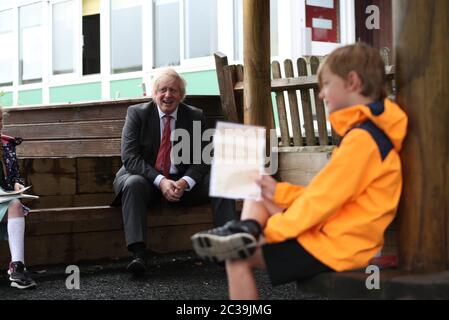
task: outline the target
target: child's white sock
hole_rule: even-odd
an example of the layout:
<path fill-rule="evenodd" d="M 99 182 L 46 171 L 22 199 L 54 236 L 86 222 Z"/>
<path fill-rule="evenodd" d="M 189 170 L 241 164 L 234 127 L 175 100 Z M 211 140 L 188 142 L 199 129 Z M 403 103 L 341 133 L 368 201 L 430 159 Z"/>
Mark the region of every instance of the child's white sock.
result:
<path fill-rule="evenodd" d="M 9 243 L 10 250 L 11 256 L 11 262 L 20 261 L 24 263 L 24 243 L 25 221 L 25 217 L 20 217 L 18 218 L 9 218 L 7 224 Z"/>

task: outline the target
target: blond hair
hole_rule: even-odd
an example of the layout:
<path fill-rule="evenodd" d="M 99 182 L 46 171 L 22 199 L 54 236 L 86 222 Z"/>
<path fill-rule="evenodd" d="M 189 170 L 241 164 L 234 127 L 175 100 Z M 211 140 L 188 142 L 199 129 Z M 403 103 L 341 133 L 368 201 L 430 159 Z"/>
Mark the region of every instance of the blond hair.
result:
<path fill-rule="evenodd" d="M 168 78 L 171 79 L 177 80 L 179 84 L 181 97 L 181 102 L 185 99 L 186 93 L 186 86 L 187 86 L 186 82 L 183 77 L 178 74 L 174 69 L 170 68 L 164 68 L 154 75 L 153 79 L 152 94 L 153 98 L 155 97 L 157 92 L 159 88 L 159 83 L 163 80 Z"/>
<path fill-rule="evenodd" d="M 327 56 L 320 66 L 318 72 L 318 81 L 320 86 L 322 86 L 322 72 L 324 67 L 328 67 L 331 72 L 346 80 L 350 72 L 356 72 L 360 78 L 362 83 L 361 95 L 378 100 L 383 99 L 387 96 L 385 86 L 386 82 L 385 67 L 384 63 L 378 50 L 364 43 L 357 43 L 357 44 L 345 46 L 337 49 Z"/>

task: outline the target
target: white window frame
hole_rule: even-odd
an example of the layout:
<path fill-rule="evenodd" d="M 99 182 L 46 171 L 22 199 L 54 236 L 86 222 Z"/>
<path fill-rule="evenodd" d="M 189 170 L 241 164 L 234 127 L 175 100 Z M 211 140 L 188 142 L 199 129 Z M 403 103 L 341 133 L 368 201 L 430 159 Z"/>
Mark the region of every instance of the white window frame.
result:
<path fill-rule="evenodd" d="M 18 66 L 18 55 L 19 51 L 18 44 L 18 11 L 17 6 L 10 6 L 0 5 L 0 11 L 12 10 L 12 16 L 13 26 L 11 32 L 13 39 L 13 57 L 12 64 L 13 62 L 12 73 L 12 85 L 7 86 L 3 86 L 0 90 L 6 93 L 12 93 L 14 98 L 18 94 L 15 88 L 18 81 L 18 75 L 19 71 Z M 16 81 L 17 78 L 17 83 Z"/>
<path fill-rule="evenodd" d="M 82 0 L 49 0 L 49 27 L 48 32 L 49 36 L 47 44 L 48 42 L 49 52 L 48 50 L 50 66 L 49 75 L 49 85 L 54 86 L 55 84 L 60 85 L 66 85 L 71 82 L 75 80 L 79 80 L 82 76 L 82 5 Z M 74 70 L 72 73 L 62 74 L 53 75 L 53 5 L 61 3 L 67 2 L 69 1 L 73 1 L 77 12 L 75 20 L 75 24 L 74 28 L 75 36 L 74 42 L 75 52 L 75 59 Z"/>
<path fill-rule="evenodd" d="M 0 11 L 4 11 L 7 10 L 12 9 L 16 6 L 7 5 L 3 3 L 0 0 Z"/>
<path fill-rule="evenodd" d="M 41 0 L 24 0 L 18 1 L 17 12 L 17 21 L 14 23 L 17 27 L 17 62 L 14 64 L 17 65 L 17 81 L 18 91 L 22 91 L 29 90 L 38 89 L 42 88 L 45 76 L 46 70 L 45 66 L 46 54 L 46 44 L 47 40 L 46 33 L 47 35 L 46 24 L 46 16 L 44 15 L 47 10 L 45 3 Z M 41 82 L 32 83 L 28 84 L 20 84 L 20 72 L 19 68 L 20 58 L 20 8 L 24 6 L 30 5 L 36 3 L 41 3 L 41 24 L 42 40 L 43 44 L 42 49 L 42 68 L 41 72 L 42 80 Z"/>
<path fill-rule="evenodd" d="M 278 6 L 277 15 L 278 51 L 278 55 L 272 57 L 270 51 L 271 62 L 275 60 L 281 59 L 284 49 L 285 43 L 289 43 L 290 40 L 284 42 L 280 40 L 285 38 L 281 37 L 284 33 L 280 32 L 284 30 L 281 26 L 283 21 L 287 21 L 284 18 L 286 12 L 288 16 L 291 15 L 289 8 L 284 10 L 282 6 L 290 0 L 277 0 L 277 8 Z M 228 1 L 232 3 L 232 11 L 230 14 L 232 17 L 232 26 L 225 26 L 229 29 L 232 30 L 232 34 L 226 36 L 232 40 L 232 46 L 233 47 L 229 46 L 230 49 L 221 52 L 225 53 L 230 52 L 227 57 L 235 64 L 243 64 L 243 58 L 236 57 L 235 51 L 235 47 L 238 43 L 234 36 L 235 21 L 236 17 L 234 16 L 235 10 L 235 5 L 234 1 Z M 243 33 L 243 29 L 241 36 L 243 39 Z M 243 49 L 242 47 L 242 57 L 243 57 Z M 290 31 L 286 34 L 290 35 Z M 270 48 L 271 46 L 271 40 L 270 42 Z M 271 27 L 269 30 L 271 31 Z"/>
<path fill-rule="evenodd" d="M 153 74 L 154 58 L 155 60 L 154 50 L 156 45 L 155 43 L 154 30 L 154 16 L 155 14 L 153 0 L 144 1 L 145 3 L 143 10 L 144 17 L 143 28 L 143 39 L 149 39 L 149 41 L 143 43 L 143 49 L 144 53 L 143 58 L 144 67 L 143 69 L 146 75 Z M 181 1 L 177 0 L 180 7 L 181 5 Z M 173 66 L 173 68 L 178 68 L 181 66 Z M 161 68 L 155 68 L 156 71 Z M 179 9 L 178 14 L 181 13 Z M 145 55 L 145 51 L 147 52 Z M 181 58 L 180 61 L 181 64 Z"/>
<path fill-rule="evenodd" d="M 296 0 L 300 10 L 296 9 L 295 12 L 297 21 L 300 21 L 301 33 L 301 51 L 306 55 L 312 55 L 321 56 L 326 55 L 341 46 L 355 42 L 355 0 L 340 0 L 339 3 L 340 39 L 340 43 L 333 43 L 314 41 L 311 40 L 311 29 L 306 27 L 306 0 Z"/>
<path fill-rule="evenodd" d="M 217 34 L 218 32 L 217 41 L 218 41 L 217 50 L 227 54 L 229 58 L 235 59 L 234 55 L 235 49 L 236 39 L 234 39 L 234 0 L 228 0 L 224 1 L 222 0 L 218 0 L 217 3 Z M 212 65 L 215 65 L 215 61 L 211 61 Z"/>
<path fill-rule="evenodd" d="M 52 48 L 52 34 L 53 30 L 52 15 L 53 5 L 68 0 L 18 0 L 7 6 L 0 1 L 0 10 L 13 9 L 14 64 L 13 69 L 13 86 L 2 87 L 3 92 L 13 92 L 13 104 L 17 106 L 19 91 L 42 89 L 42 103 L 47 105 L 50 101 L 50 88 L 71 85 L 79 85 L 96 82 L 101 83 L 102 91 L 102 99 L 111 99 L 110 92 L 111 81 L 124 80 L 142 78 L 146 84 L 150 84 L 151 76 L 159 69 L 153 69 L 153 46 L 158 44 L 153 44 L 153 5 L 151 0 L 142 0 L 142 36 L 143 40 L 142 47 L 142 71 L 117 74 L 111 74 L 111 39 L 110 18 L 111 0 L 100 0 L 100 28 L 101 32 L 100 45 L 101 69 L 100 74 L 82 76 L 82 0 L 75 0 L 77 11 L 75 31 L 76 42 L 75 49 L 76 60 L 73 73 L 67 74 L 53 75 Z M 42 2 L 43 57 L 42 66 L 42 83 L 19 84 L 19 6 Z M 217 50 L 226 53 L 232 62 L 234 55 L 234 6 L 233 1 L 217 0 Z M 180 0 L 180 65 L 173 68 L 181 73 L 199 72 L 214 70 L 215 66 L 213 56 L 189 59 L 185 59 L 185 0 Z M 284 44 L 281 25 L 284 20 L 284 13 L 281 9 L 281 3 L 297 0 L 282 0 L 277 2 L 279 7 L 278 14 L 279 54 L 282 55 Z M 147 94 L 150 90 L 149 85 L 147 85 Z M 288 15 L 292 15 L 289 10 Z"/>
<path fill-rule="evenodd" d="M 185 27 L 186 15 L 186 0 L 179 0 L 180 4 L 179 8 L 180 20 L 180 66 L 193 68 L 211 65 L 214 63 L 213 55 L 208 57 L 188 58 L 185 57 L 186 47 L 186 31 Z M 216 0 L 217 6 L 217 13 L 216 11 L 217 17 L 216 27 L 217 37 L 217 50 L 219 41 L 218 37 L 218 17 L 220 16 L 219 11 L 220 6 L 219 5 L 220 0 Z"/>
<path fill-rule="evenodd" d="M 233 1 L 229 1 L 217 0 L 217 50 L 229 54 L 234 53 L 233 20 Z M 207 57 L 191 58 L 189 59 L 185 58 L 185 6 L 185 0 L 179 0 L 180 34 L 180 65 L 171 67 L 180 73 L 185 73 L 207 71 L 216 69 L 213 55 Z M 143 79 L 149 94 L 151 88 L 150 86 L 152 76 L 162 68 L 151 68 L 154 64 L 153 49 L 155 44 L 153 34 L 153 25 L 143 29 L 151 34 L 144 35 L 144 39 L 151 39 L 150 45 L 148 49 L 151 54 L 144 55 L 144 70 Z M 144 14 L 147 13 L 148 21 L 153 21 L 154 14 L 153 9 L 153 1 L 148 0 L 149 4 L 143 8 Z M 134 77 L 127 76 L 127 80 Z"/>

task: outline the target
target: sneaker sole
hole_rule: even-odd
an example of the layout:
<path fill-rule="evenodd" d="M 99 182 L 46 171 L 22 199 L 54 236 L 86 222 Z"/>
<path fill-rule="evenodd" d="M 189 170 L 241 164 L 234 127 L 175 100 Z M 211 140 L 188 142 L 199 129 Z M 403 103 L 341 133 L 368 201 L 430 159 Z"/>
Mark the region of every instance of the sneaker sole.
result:
<path fill-rule="evenodd" d="M 257 241 L 255 237 L 247 233 L 239 233 L 226 236 L 220 236 L 209 234 L 197 234 L 191 237 L 193 247 L 197 254 L 204 259 L 218 263 L 228 260 L 244 259 L 249 257 L 256 251 Z"/>
<path fill-rule="evenodd" d="M 10 285 L 12 287 L 20 289 L 31 289 L 36 287 L 36 283 L 32 283 L 28 285 L 22 285 L 16 282 L 12 281 Z"/>

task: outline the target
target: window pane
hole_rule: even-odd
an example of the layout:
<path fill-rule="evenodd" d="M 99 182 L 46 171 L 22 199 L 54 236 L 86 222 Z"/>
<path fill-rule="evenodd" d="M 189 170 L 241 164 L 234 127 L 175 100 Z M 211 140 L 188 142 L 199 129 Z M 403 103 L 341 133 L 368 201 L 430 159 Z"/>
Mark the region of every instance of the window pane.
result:
<path fill-rule="evenodd" d="M 53 59 L 53 74 L 60 74 L 73 73 L 75 69 L 75 21 L 76 7 L 74 1 L 68 1 L 66 2 L 58 3 L 53 5 L 53 43 L 52 47 Z"/>
<path fill-rule="evenodd" d="M 185 58 L 192 58 L 211 56 L 217 48 L 217 9 L 216 0 L 186 0 L 185 19 Z"/>
<path fill-rule="evenodd" d="M 243 60 L 243 0 L 234 0 L 234 54 L 235 60 Z"/>
<path fill-rule="evenodd" d="M 154 0 L 154 67 L 171 66 L 180 64 L 180 45 L 179 0 Z M 170 20 L 170 24 L 166 22 Z"/>
<path fill-rule="evenodd" d="M 118 73 L 136 71 L 142 70 L 142 14 L 141 1 L 137 0 L 112 0 L 111 15 L 111 57 L 112 73 Z"/>
<path fill-rule="evenodd" d="M 13 48 L 14 44 L 13 40 L 12 27 L 12 10 L 6 10 L 0 12 L 0 43 L 3 48 Z M 0 50 L 0 85 L 12 85 L 12 71 L 13 59 L 12 50 Z"/>
<path fill-rule="evenodd" d="M 234 50 L 235 60 L 243 60 L 243 0 L 234 0 L 234 41 L 235 45 Z M 271 52 L 271 56 L 275 56 L 279 55 L 278 27 L 278 0 L 270 0 L 270 30 Z"/>
<path fill-rule="evenodd" d="M 42 80 L 42 44 L 41 11 L 41 3 L 37 3 L 19 8 L 20 41 L 20 60 L 19 64 L 20 76 L 20 83 L 27 83 L 38 82 Z"/>
<path fill-rule="evenodd" d="M 6 10 L 4 11 L 0 11 L 0 33 L 12 32 L 12 10 Z"/>
<path fill-rule="evenodd" d="M 279 46 L 278 35 L 278 0 L 270 0 L 270 28 L 271 50 L 271 56 L 277 56 L 279 55 L 279 51 L 278 44 Z"/>
<path fill-rule="evenodd" d="M 0 0 L 0 2 L 4 8 L 7 8 L 12 7 L 17 0 Z"/>

